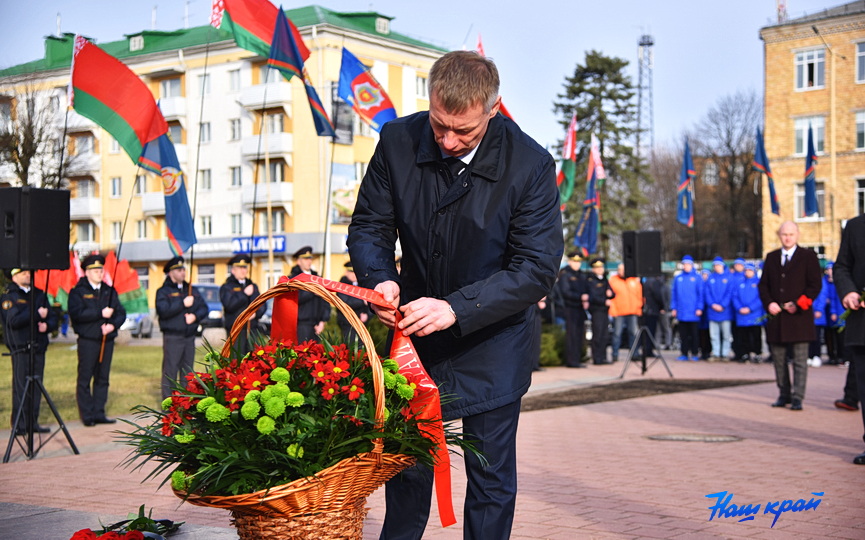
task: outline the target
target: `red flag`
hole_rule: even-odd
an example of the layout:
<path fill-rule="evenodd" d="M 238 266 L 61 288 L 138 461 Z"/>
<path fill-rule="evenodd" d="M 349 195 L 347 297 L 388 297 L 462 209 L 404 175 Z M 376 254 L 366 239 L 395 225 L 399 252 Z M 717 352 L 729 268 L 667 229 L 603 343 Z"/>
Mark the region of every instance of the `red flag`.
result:
<path fill-rule="evenodd" d="M 218 14 L 219 7 L 215 4 L 211 14 L 211 24 L 218 20 L 220 21 L 218 27 L 226 29 L 233 33 L 238 46 L 255 53 L 265 58 L 269 57 L 274 29 L 276 25 L 278 8 L 268 0 L 221 0 L 225 10 Z M 309 58 L 310 52 L 304 44 L 299 32 L 293 23 L 289 21 L 291 32 L 301 57 L 305 61 Z"/>
<path fill-rule="evenodd" d="M 481 39 L 481 36 L 479 32 L 478 36 L 477 49 L 476 49 L 480 56 L 485 57 L 485 54 Z M 499 111 L 505 116 L 513 120 L 514 120 L 513 116 L 509 112 L 505 106 L 503 102 L 500 103 Z"/>

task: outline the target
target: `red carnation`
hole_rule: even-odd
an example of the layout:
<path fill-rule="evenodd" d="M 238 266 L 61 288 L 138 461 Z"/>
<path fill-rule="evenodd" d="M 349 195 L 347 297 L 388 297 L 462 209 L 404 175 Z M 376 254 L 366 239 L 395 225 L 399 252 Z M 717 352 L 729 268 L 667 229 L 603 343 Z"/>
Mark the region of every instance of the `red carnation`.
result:
<path fill-rule="evenodd" d="M 123 540 L 144 540 L 144 535 L 141 531 L 133 530 L 134 531 L 129 531 L 124 535 Z"/>
<path fill-rule="evenodd" d="M 90 529 L 83 529 L 74 533 L 70 539 L 71 540 L 94 540 L 98 538 L 96 533 Z"/>
<path fill-rule="evenodd" d="M 807 310 L 811 308 L 813 302 L 812 299 L 804 295 L 802 295 L 797 299 L 796 304 L 799 308 L 803 310 Z"/>

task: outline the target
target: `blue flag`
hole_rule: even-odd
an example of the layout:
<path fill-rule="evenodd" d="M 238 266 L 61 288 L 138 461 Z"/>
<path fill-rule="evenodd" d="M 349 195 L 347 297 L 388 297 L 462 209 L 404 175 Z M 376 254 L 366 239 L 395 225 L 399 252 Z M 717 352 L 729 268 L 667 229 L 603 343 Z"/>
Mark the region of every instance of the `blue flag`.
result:
<path fill-rule="evenodd" d="M 819 210 L 816 192 L 816 167 L 817 161 L 816 152 L 814 147 L 812 127 L 809 123 L 804 186 L 804 216 L 806 217 L 818 213 Z"/>
<path fill-rule="evenodd" d="M 758 126 L 756 133 L 756 144 L 754 158 L 752 167 L 759 172 L 766 175 L 768 179 L 768 186 L 770 198 L 771 210 L 775 215 L 780 215 L 780 207 L 775 188 L 773 174 L 770 168 L 769 161 L 765 150 L 763 136 Z"/>
<path fill-rule="evenodd" d="M 601 204 L 600 195 L 597 184 L 607 177 L 602 163 L 599 142 L 596 136 L 592 133 L 587 173 L 587 190 L 583 205 L 582 213 L 576 229 L 574 243 L 584 257 L 597 252 L 598 248 L 598 240 L 600 229 L 600 214 Z"/>
<path fill-rule="evenodd" d="M 683 160 L 677 192 L 677 221 L 687 227 L 692 228 L 694 224 L 693 193 L 693 179 L 696 176 L 688 142 L 686 140 Z"/>
<path fill-rule="evenodd" d="M 343 49 L 338 88 L 338 96 L 351 105 L 353 110 L 373 129 L 379 133 L 384 123 L 397 117 L 395 109 L 390 99 L 382 87 L 372 76 L 361 62 L 350 52 L 345 47 Z"/>
<path fill-rule="evenodd" d="M 141 167 L 161 176 L 164 194 L 166 228 L 170 249 L 175 256 L 179 256 L 197 242 L 184 180 L 184 175 L 180 167 L 173 144 L 166 133 L 146 144 L 138 163 Z"/>
<path fill-rule="evenodd" d="M 289 21 L 280 5 L 277 15 L 270 52 L 267 64 L 280 71 L 287 81 L 294 76 L 300 76 L 304 84 L 317 134 L 321 136 L 335 136 L 334 128 L 318 95 L 314 88 L 290 28 Z"/>

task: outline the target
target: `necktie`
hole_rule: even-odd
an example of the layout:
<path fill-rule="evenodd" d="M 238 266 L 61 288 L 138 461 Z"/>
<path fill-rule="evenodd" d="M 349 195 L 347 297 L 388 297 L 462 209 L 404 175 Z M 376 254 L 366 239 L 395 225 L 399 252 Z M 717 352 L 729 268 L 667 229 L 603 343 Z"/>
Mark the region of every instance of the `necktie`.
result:
<path fill-rule="evenodd" d="M 448 157 L 443 159 L 451 174 L 451 178 L 454 179 L 458 177 L 460 173 L 465 167 L 464 162 L 458 158 L 454 157 Z"/>
<path fill-rule="evenodd" d="M 787 254 L 785 254 L 783 260 L 782 266 L 786 266 L 786 265 L 789 261 L 789 255 Z"/>

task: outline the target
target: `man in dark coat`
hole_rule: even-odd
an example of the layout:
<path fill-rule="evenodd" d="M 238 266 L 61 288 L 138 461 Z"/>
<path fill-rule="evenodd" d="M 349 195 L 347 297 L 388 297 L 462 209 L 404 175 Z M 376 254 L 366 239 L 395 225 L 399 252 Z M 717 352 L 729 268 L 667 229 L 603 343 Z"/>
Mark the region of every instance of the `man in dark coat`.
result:
<path fill-rule="evenodd" d="M 412 337 L 423 364 L 444 395 L 458 397 L 442 406 L 445 421 L 462 417 L 462 429 L 489 461 L 485 467 L 477 456 L 467 452 L 465 458 L 468 479 L 464 513 L 465 538 L 504 539 L 510 536 L 516 497 L 516 433 L 521 397 L 530 385 L 536 326 L 527 316 L 528 309 L 551 290 L 564 251 L 554 162 L 550 154 L 499 113 L 498 73 L 493 62 L 469 51 L 455 51 L 441 57 L 429 74 L 430 110 L 386 123 L 361 187 L 348 235 L 349 252 L 361 285 L 378 291 L 406 315 L 396 330 Z M 415 467 L 388 482 L 386 492 L 387 509 L 381 538 L 421 538 L 428 519 L 433 475 L 430 469 Z M 394 256 L 397 237 L 402 249 L 401 273 L 396 272 Z M 393 314 L 375 309 L 384 324 L 394 326 Z"/>
<path fill-rule="evenodd" d="M 814 314 L 811 305 L 820 292 L 822 284 L 822 274 L 817 256 L 813 250 L 797 247 L 799 231 L 795 223 L 789 221 L 782 223 L 778 233 L 782 248 L 771 252 L 767 255 L 759 285 L 761 300 L 770 317 L 766 326 L 766 333 L 775 368 L 776 382 L 780 395 L 772 407 L 783 407 L 790 403 L 792 410 L 802 410 L 807 378 L 807 356 L 809 342 L 815 338 Z M 787 347 L 792 347 L 793 382 L 792 389 L 790 375 L 787 365 Z"/>
<path fill-rule="evenodd" d="M 318 295 L 308 291 L 298 291 L 298 300 L 297 335 L 298 343 L 313 340 L 317 341 L 326 324 L 330 317 L 330 305 Z M 292 278 L 304 273 L 311 275 L 318 276 L 317 272 L 312 269 L 313 257 L 313 247 L 305 246 L 296 251 L 293 256 L 296 262 L 288 277 Z"/>
<path fill-rule="evenodd" d="M 584 298 L 587 294 L 585 277 L 580 270 L 582 259 L 578 252 L 571 252 L 568 256 L 568 265 L 560 271 L 555 287 L 556 293 L 563 303 L 563 314 L 566 322 L 565 327 L 566 334 L 565 361 L 566 367 L 579 368 L 585 367 L 582 362 L 585 331 L 586 311 L 584 305 Z M 587 307 L 587 297 L 585 301 Z"/>
<path fill-rule="evenodd" d="M 862 399 L 865 394 L 865 302 L 862 297 L 865 293 L 865 215 L 861 215 L 848 221 L 842 234 L 841 243 L 834 267 L 833 277 L 838 295 L 842 300 L 843 307 L 851 312 L 846 319 L 845 340 L 846 352 L 850 362 L 849 369 L 854 371 L 855 381 L 863 419 L 865 425 L 865 404 Z M 865 451 L 854 458 L 853 462 L 858 465 L 865 465 Z"/>
<path fill-rule="evenodd" d="M 50 432 L 49 428 L 38 425 L 41 396 L 40 388 L 34 384 L 30 384 L 25 397 L 25 388 L 29 375 L 42 380 L 45 364 L 45 353 L 49 343 L 48 333 L 57 329 L 58 319 L 56 311 L 50 308 L 46 295 L 43 291 L 32 286 L 30 271 L 15 268 L 6 273 L 11 282 L 7 284 L 6 292 L 0 297 L 0 321 L 2 321 L 4 341 L 10 352 L 12 364 L 12 414 L 11 419 L 17 435 L 26 433 L 31 420 L 34 432 L 43 433 Z M 31 305 L 34 310 L 31 326 Z M 33 362 L 31 367 L 31 349 Z"/>
<path fill-rule="evenodd" d="M 368 322 L 370 313 L 368 304 L 364 300 L 349 295 L 338 293 L 338 297 L 346 303 L 355 313 L 364 325 Z M 350 342 L 357 339 L 357 333 L 340 311 L 337 311 L 337 322 L 346 343 Z M 356 286 L 359 284 L 355 273 L 351 261 L 344 263 L 345 273 L 340 280 L 340 282 Z"/>
<path fill-rule="evenodd" d="M 237 254 L 228 261 L 230 274 L 220 289 L 219 293 L 224 312 L 224 326 L 229 333 L 238 317 L 260 294 L 258 287 L 248 278 L 251 258 L 248 254 Z M 242 331 L 231 347 L 238 352 L 239 358 L 245 356 L 251 349 L 249 342 L 249 333 L 256 330 L 258 321 L 266 310 L 266 306 L 262 305 L 253 316 L 247 326 L 246 331 Z"/>
<path fill-rule="evenodd" d="M 156 312 L 159 319 L 159 326 L 163 336 L 163 355 L 161 389 L 163 399 L 170 397 L 176 382 L 185 385 L 185 375 L 193 370 L 195 351 L 195 337 L 198 325 L 208 315 L 208 307 L 198 290 L 185 281 L 186 273 L 183 257 L 178 256 L 169 260 L 164 266 L 163 270 L 166 275 L 164 283 L 156 293 Z"/>
<path fill-rule="evenodd" d="M 100 255 L 90 255 L 81 263 L 85 274 L 70 292 L 68 300 L 68 310 L 71 323 L 77 335 L 78 372 L 76 394 L 80 417 L 84 425 L 89 427 L 98 424 L 113 423 L 117 420 L 106 417 L 105 408 L 108 394 L 110 369 L 115 339 L 119 329 L 125 320 L 126 314 L 115 289 L 102 281 L 103 277 L 105 258 Z"/>
<path fill-rule="evenodd" d="M 601 258 L 594 258 L 591 262 L 591 272 L 586 279 L 586 298 L 591 319 L 592 334 L 591 347 L 593 364 L 600 365 L 611 363 L 607 358 L 606 351 L 610 339 L 609 322 L 609 310 L 611 302 L 615 294 L 610 286 L 606 276 L 605 260 Z"/>

